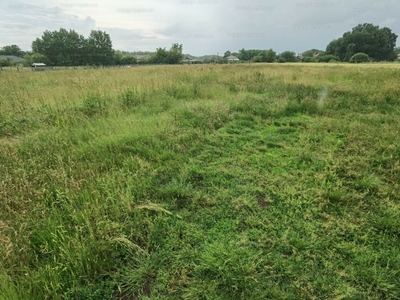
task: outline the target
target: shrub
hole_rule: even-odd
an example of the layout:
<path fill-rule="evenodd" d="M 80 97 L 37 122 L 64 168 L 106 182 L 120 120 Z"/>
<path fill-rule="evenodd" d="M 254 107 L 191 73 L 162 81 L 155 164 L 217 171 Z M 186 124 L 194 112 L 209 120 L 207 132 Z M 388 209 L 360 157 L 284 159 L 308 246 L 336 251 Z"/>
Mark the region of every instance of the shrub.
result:
<path fill-rule="evenodd" d="M 90 117 L 103 112 L 105 111 L 106 105 L 105 99 L 99 95 L 95 94 L 90 94 L 84 99 L 83 106 L 83 111 L 86 115 Z"/>
<path fill-rule="evenodd" d="M 307 63 L 314 62 L 318 62 L 318 59 L 317 59 L 313 57 L 304 57 L 302 61 L 302 62 Z"/>
<path fill-rule="evenodd" d="M 360 63 L 367 62 L 371 61 L 370 57 L 367 54 L 363 53 L 356 53 L 350 58 L 349 62 L 352 63 Z"/>
<path fill-rule="evenodd" d="M 279 64 L 280 63 L 286 63 L 287 62 L 285 58 L 281 57 L 278 59 Z"/>
<path fill-rule="evenodd" d="M 0 60 L 0 67 L 13 66 L 15 65 L 15 63 L 9 59 L 5 60 Z"/>
<path fill-rule="evenodd" d="M 336 61 L 340 61 L 340 58 L 338 56 L 332 55 L 322 55 L 324 56 L 319 56 L 318 59 L 320 62 L 330 62 L 331 60 Z"/>
<path fill-rule="evenodd" d="M 286 51 L 282 52 L 279 56 L 280 58 L 284 58 L 287 62 L 296 62 L 297 60 L 295 52 L 289 51 Z"/>

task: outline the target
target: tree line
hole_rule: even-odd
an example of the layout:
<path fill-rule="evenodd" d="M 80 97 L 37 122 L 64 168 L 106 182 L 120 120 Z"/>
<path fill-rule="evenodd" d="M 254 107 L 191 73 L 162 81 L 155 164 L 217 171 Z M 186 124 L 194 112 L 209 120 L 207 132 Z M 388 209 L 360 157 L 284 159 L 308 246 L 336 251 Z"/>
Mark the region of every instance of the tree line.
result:
<path fill-rule="evenodd" d="M 101 65 L 105 66 L 110 65 L 129 65 L 137 63 L 136 58 L 126 53 L 113 49 L 112 42 L 109 34 L 103 31 L 96 30 L 92 30 L 87 38 L 79 34 L 74 30 L 68 30 L 61 28 L 60 30 L 52 31 L 45 31 L 41 37 L 35 39 L 32 43 L 32 52 L 24 52 L 16 45 L 3 46 L 0 51 L 0 55 L 12 55 L 24 58 L 24 64 L 28 66 L 35 62 L 39 62 L 44 63 L 49 66 L 72 66 Z M 175 64 L 180 63 L 183 57 L 182 51 L 184 46 L 180 44 L 173 44 L 169 51 L 165 48 L 157 48 L 155 52 L 146 61 L 146 63 L 163 64 Z M 12 65 L 12 60 L 0 62 L 0 66 Z"/>
<path fill-rule="evenodd" d="M 396 41 L 398 36 L 390 29 L 386 27 L 381 28 L 369 23 L 366 23 L 358 25 L 348 32 L 344 33 L 342 37 L 334 40 L 327 45 L 326 50 L 311 49 L 297 55 L 292 51 L 285 51 L 277 55 L 272 49 L 266 50 L 248 50 L 242 49 L 237 53 L 225 52 L 224 57 L 231 55 L 237 56 L 241 60 L 255 62 L 294 62 L 298 61 L 307 62 L 355 62 L 378 61 L 393 61 L 397 59 L 397 56 L 400 52 L 400 47 L 396 47 Z"/>
<path fill-rule="evenodd" d="M 343 36 L 330 42 L 325 50 L 311 49 L 297 55 L 292 51 L 285 51 L 277 55 L 274 50 L 241 49 L 238 53 L 225 52 L 223 57 L 211 58 L 205 58 L 203 62 L 227 63 L 230 55 L 238 57 L 241 61 L 252 62 L 294 62 L 298 61 L 309 62 L 330 62 L 334 61 L 352 62 L 375 61 L 394 61 L 400 52 L 400 48 L 396 47 L 397 35 L 390 29 L 386 27 L 381 28 L 370 23 L 358 24 L 352 30 L 343 34 Z M 137 59 L 128 53 L 113 49 L 111 38 L 105 31 L 92 30 L 87 38 L 73 30 L 61 29 L 57 31 L 45 31 L 41 37 L 35 39 L 32 43 L 32 51 L 24 52 L 16 45 L 3 46 L 0 50 L 0 55 L 11 55 L 25 58 L 24 62 L 27 66 L 34 62 L 42 62 L 50 66 L 111 65 L 127 65 L 137 63 Z M 169 50 L 165 48 L 157 48 L 155 52 L 150 54 L 142 63 L 161 64 L 180 64 L 184 56 L 182 44 L 174 43 Z M 12 64 L 8 61 L 0 61 L 0 65 Z"/>

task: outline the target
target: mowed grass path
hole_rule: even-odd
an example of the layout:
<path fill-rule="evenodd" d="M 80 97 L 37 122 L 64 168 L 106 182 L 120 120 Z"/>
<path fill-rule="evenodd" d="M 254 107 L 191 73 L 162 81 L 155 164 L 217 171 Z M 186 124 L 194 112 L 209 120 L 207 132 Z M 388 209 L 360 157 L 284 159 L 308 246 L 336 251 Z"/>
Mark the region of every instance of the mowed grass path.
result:
<path fill-rule="evenodd" d="M 144 67 L 127 69 L 73 70 L 37 72 L 0 72 L 0 299 L 400 299 L 400 64 L 349 66 L 331 64 L 305 65 L 252 64 L 219 66 L 211 65 Z"/>

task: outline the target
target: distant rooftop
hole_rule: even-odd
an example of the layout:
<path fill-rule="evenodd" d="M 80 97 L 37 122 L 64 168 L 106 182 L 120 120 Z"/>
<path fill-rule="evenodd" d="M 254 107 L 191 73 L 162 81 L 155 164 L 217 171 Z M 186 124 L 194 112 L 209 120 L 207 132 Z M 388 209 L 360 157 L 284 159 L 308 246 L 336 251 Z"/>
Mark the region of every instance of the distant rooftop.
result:
<path fill-rule="evenodd" d="M 146 54 L 144 55 L 134 55 L 134 57 L 138 60 L 145 60 L 151 57 L 151 55 Z"/>
<path fill-rule="evenodd" d="M 239 60 L 239 58 L 235 56 L 231 55 L 227 57 L 227 60 Z"/>
<path fill-rule="evenodd" d="M 0 55 L 0 60 L 10 60 L 16 62 L 22 62 L 23 60 L 23 58 L 12 55 Z"/>

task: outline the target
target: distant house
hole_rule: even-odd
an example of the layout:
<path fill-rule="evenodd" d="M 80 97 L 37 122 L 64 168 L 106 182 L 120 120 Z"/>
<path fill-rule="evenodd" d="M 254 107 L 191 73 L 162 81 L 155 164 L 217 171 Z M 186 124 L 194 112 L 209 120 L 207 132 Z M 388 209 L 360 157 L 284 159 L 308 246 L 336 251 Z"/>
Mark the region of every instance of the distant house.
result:
<path fill-rule="evenodd" d="M 34 63 L 30 66 L 34 68 L 46 67 L 46 64 L 42 63 Z"/>
<path fill-rule="evenodd" d="M 134 57 L 138 62 L 147 60 L 148 59 L 152 56 L 149 55 L 134 55 Z"/>
<path fill-rule="evenodd" d="M 46 64 L 42 63 L 33 63 L 31 66 L 32 70 L 37 71 L 44 71 L 46 68 Z"/>
<path fill-rule="evenodd" d="M 17 64 L 22 63 L 24 59 L 23 58 L 12 55 L 0 55 L 0 60 L 7 60 L 15 62 Z"/>
<path fill-rule="evenodd" d="M 398 54 L 397 55 L 398 60 L 400 60 L 400 53 Z"/>
<path fill-rule="evenodd" d="M 196 60 L 188 56 L 186 56 L 182 59 L 182 63 L 191 63 L 196 61 Z"/>
<path fill-rule="evenodd" d="M 229 61 L 228 62 L 240 61 L 239 60 L 239 58 L 235 56 L 231 55 L 225 58 Z"/>

